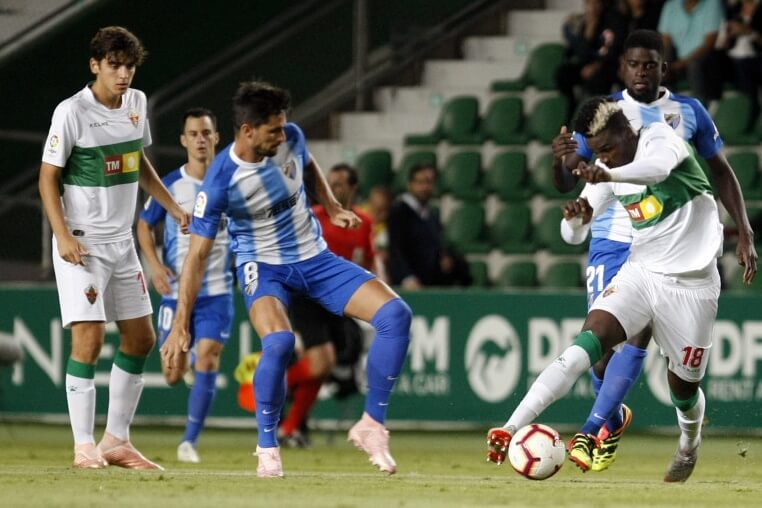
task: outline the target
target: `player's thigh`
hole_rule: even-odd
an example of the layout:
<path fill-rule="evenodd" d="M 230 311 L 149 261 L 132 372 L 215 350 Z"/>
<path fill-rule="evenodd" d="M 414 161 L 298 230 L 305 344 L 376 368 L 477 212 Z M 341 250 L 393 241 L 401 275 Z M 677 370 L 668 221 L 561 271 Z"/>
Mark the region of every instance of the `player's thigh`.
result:
<path fill-rule="evenodd" d="M 192 323 L 192 337 L 196 352 L 196 369 L 205 372 L 218 370 L 221 351 L 229 339 L 233 318 L 233 300 L 231 294 L 210 296 L 197 299 L 191 319 Z"/>
<path fill-rule="evenodd" d="M 314 376 L 319 378 L 323 378 L 329 375 L 331 371 L 336 364 L 336 353 L 332 342 L 325 342 L 325 343 L 305 349 L 303 355 L 308 359 L 311 371 Z"/>
<path fill-rule="evenodd" d="M 108 285 L 108 292 L 106 304 L 107 321 L 125 321 L 149 316 L 148 322 L 152 313 L 152 307 L 143 271 L 136 253 L 132 239 L 118 245 L 120 249 L 118 261 Z"/>
<path fill-rule="evenodd" d="M 252 261 L 241 264 L 237 270 L 238 279 L 242 290 L 250 321 L 260 337 L 279 331 L 291 331 L 287 310 L 291 300 L 291 292 L 293 291 L 288 282 L 293 273 L 293 269 L 288 265 L 271 265 Z"/>

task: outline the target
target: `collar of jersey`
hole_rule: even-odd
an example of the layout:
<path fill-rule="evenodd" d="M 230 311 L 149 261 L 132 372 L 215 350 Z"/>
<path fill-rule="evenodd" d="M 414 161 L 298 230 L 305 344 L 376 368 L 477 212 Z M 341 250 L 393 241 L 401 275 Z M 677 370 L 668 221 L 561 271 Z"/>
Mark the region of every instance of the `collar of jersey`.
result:
<path fill-rule="evenodd" d="M 119 108 L 111 109 L 107 107 L 96 99 L 92 91 L 91 87 L 94 83 L 94 80 L 87 83 L 84 89 L 84 96 L 87 102 L 108 112 L 119 112 L 124 110 L 126 106 L 127 100 L 127 96 L 130 90 L 129 87 L 122 97 L 122 102 Z"/>
<path fill-rule="evenodd" d="M 180 168 L 180 172 L 183 178 L 190 180 L 197 183 L 202 183 L 202 180 L 199 179 L 189 174 L 186 170 L 186 166 L 184 163 Z"/>
<path fill-rule="evenodd" d="M 642 106 L 647 106 L 652 107 L 657 106 L 661 106 L 665 104 L 669 101 L 672 94 L 666 87 L 660 86 L 659 88 L 659 92 L 662 95 L 654 101 L 649 103 L 643 103 L 638 101 L 631 97 L 626 89 L 622 92 L 623 99 L 630 103 Z"/>
<path fill-rule="evenodd" d="M 270 159 L 269 157 L 265 157 L 262 161 L 258 162 L 247 162 L 243 160 L 236 155 L 234 151 L 235 145 L 234 141 L 230 146 L 228 154 L 229 153 L 230 158 L 240 167 L 243 167 L 249 169 L 258 169 L 264 167 Z"/>

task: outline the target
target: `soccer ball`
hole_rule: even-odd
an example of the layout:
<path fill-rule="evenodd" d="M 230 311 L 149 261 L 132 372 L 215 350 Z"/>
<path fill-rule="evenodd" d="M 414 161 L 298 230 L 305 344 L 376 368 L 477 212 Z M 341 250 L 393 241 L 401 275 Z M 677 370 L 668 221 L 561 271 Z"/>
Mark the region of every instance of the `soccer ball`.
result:
<path fill-rule="evenodd" d="M 562 466 L 566 457 L 566 448 L 557 431 L 550 427 L 542 424 L 530 424 L 518 430 L 512 438 L 508 448 L 508 458 L 513 468 L 524 477 L 535 480 L 544 480 L 554 475 Z"/>

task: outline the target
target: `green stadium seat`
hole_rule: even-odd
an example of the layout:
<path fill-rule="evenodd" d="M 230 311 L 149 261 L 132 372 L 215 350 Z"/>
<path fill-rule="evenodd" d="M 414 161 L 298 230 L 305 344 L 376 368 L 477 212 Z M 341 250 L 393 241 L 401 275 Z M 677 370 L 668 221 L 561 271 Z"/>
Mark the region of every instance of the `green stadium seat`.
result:
<path fill-rule="evenodd" d="M 534 194 L 534 188 L 527 167 L 526 155 L 522 152 L 502 152 L 495 156 L 487 170 L 485 177 L 485 186 L 488 191 L 496 194 L 501 201 L 526 200 Z"/>
<path fill-rule="evenodd" d="M 537 277 L 537 267 L 535 263 L 531 261 L 522 261 L 508 264 L 502 270 L 499 277 L 499 285 L 503 287 L 515 287 L 528 288 L 537 287 L 539 284 Z"/>
<path fill-rule="evenodd" d="M 567 99 L 562 96 L 551 96 L 540 100 L 535 104 L 528 118 L 527 123 L 526 130 L 531 139 L 535 139 L 544 144 L 550 144 L 560 131 L 560 128 L 568 123 L 569 113 L 569 104 Z"/>
<path fill-rule="evenodd" d="M 573 261 L 557 261 L 548 267 L 541 281 L 542 287 L 563 288 L 577 288 L 583 286 L 581 266 L 579 262 Z"/>
<path fill-rule="evenodd" d="M 444 226 L 444 235 L 447 242 L 461 252 L 466 253 L 485 254 L 489 252 L 490 248 L 489 244 L 484 240 L 485 226 L 485 212 L 481 205 L 473 203 L 464 203 L 454 211 Z"/>
<path fill-rule="evenodd" d="M 412 134 L 405 136 L 404 143 L 408 145 L 436 145 L 439 141 L 446 140 L 452 144 L 481 144 L 482 138 L 479 128 L 479 106 L 478 99 L 473 96 L 459 96 L 452 98 L 443 106 L 437 123 L 431 133 L 419 134 Z"/>
<path fill-rule="evenodd" d="M 587 251 L 587 241 L 579 245 L 571 245 L 566 243 L 561 236 L 560 231 L 560 224 L 563 217 L 563 213 L 560 206 L 560 202 L 556 206 L 552 206 L 545 210 L 535 228 L 535 239 L 539 247 L 548 249 L 554 254 L 579 254 Z"/>
<path fill-rule="evenodd" d="M 409 173 L 412 168 L 420 164 L 430 164 L 437 167 L 437 157 L 435 151 L 423 150 L 421 151 L 412 151 L 405 154 L 399 165 L 393 181 L 393 190 L 395 194 L 406 191 Z"/>
<path fill-rule="evenodd" d="M 585 184 L 580 179 L 573 190 L 567 193 L 562 193 L 555 188 L 553 184 L 552 152 L 546 152 L 538 158 L 532 170 L 532 179 L 535 189 L 542 195 L 547 198 L 554 199 L 572 199 L 578 196 Z"/>
<path fill-rule="evenodd" d="M 482 200 L 486 196 L 486 192 L 481 186 L 482 173 L 481 164 L 481 156 L 480 152 L 472 151 L 456 152 L 449 156 L 443 168 L 440 178 L 441 185 L 440 186 L 441 191 L 450 193 L 457 199 L 465 201 L 471 201 Z"/>
<path fill-rule="evenodd" d="M 729 163 L 735 173 L 743 193 L 744 198 L 747 200 L 752 199 L 754 200 L 762 198 L 762 192 L 760 188 L 759 158 L 756 152 L 737 152 L 727 156 Z"/>
<path fill-rule="evenodd" d="M 751 117 L 751 102 L 748 96 L 741 94 L 728 97 L 723 97 L 718 103 L 717 109 L 713 117 L 716 126 L 725 143 L 733 145 L 751 145 L 757 143 L 758 138 L 754 132 L 750 131 L 753 121 Z"/>
<path fill-rule="evenodd" d="M 522 91 L 528 86 L 535 86 L 538 90 L 547 91 L 556 90 L 557 86 L 555 76 L 564 58 L 565 48 L 563 44 L 557 43 L 546 43 L 537 46 L 530 54 L 526 67 L 521 77 L 515 80 L 500 80 L 492 83 L 491 88 L 492 92 Z"/>
<path fill-rule="evenodd" d="M 361 196 L 367 197 L 371 189 L 380 185 L 389 187 L 392 182 L 393 177 L 392 164 L 392 156 L 389 150 L 380 149 L 378 150 L 369 150 L 362 153 L 358 158 L 356 162 L 359 181 L 358 188 Z"/>
<path fill-rule="evenodd" d="M 491 102 L 482 120 L 481 127 L 483 138 L 492 140 L 495 144 L 502 145 L 508 145 L 523 144 L 529 139 L 523 131 L 524 122 L 523 101 L 520 97 L 511 96 L 498 98 Z"/>
<path fill-rule="evenodd" d="M 482 288 L 491 286 L 491 283 L 488 273 L 488 268 L 486 262 L 482 261 L 471 261 L 469 264 L 470 273 L 473 280 L 472 287 Z"/>
<path fill-rule="evenodd" d="M 497 214 L 493 223 L 490 228 L 490 235 L 494 246 L 498 248 L 505 253 L 531 253 L 535 251 L 536 247 L 532 237 L 532 232 L 531 211 L 528 205 L 524 203 L 511 203 L 504 206 Z"/>

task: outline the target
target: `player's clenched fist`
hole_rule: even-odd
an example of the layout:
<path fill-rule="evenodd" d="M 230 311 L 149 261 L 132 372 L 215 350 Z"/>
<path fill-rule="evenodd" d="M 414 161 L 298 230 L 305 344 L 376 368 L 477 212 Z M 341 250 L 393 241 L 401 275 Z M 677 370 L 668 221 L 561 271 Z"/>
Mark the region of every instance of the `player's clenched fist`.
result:
<path fill-rule="evenodd" d="M 575 218 L 580 218 L 583 224 L 587 224 L 591 221 L 593 210 L 586 198 L 581 197 L 574 200 L 567 201 L 563 207 L 563 215 L 566 220 L 571 220 Z"/>

